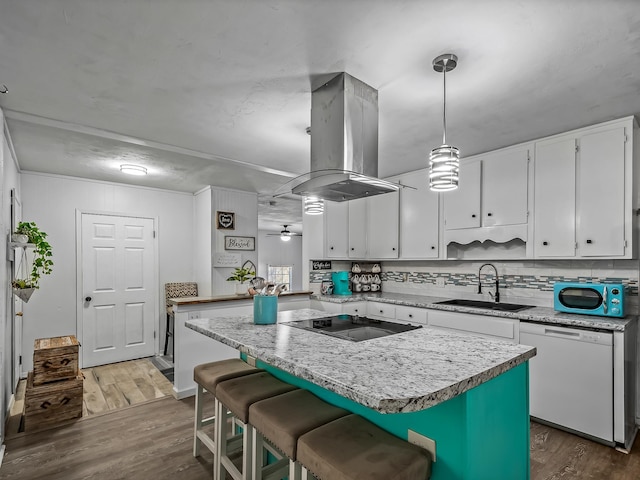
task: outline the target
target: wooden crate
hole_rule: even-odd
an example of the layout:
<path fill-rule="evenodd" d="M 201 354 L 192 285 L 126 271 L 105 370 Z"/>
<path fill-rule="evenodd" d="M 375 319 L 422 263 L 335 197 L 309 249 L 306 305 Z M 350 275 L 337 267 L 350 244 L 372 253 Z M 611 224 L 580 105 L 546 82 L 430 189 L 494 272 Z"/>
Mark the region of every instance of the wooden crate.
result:
<path fill-rule="evenodd" d="M 76 376 L 72 379 L 37 385 L 33 384 L 34 374 L 32 370 L 28 375 L 27 383 L 25 392 L 23 417 L 24 423 L 24 431 L 29 432 L 68 421 L 82 416 L 83 394 L 83 375 L 76 370 Z"/>
<path fill-rule="evenodd" d="M 72 379 L 76 377 L 78 370 L 78 359 L 79 343 L 77 339 L 73 334 L 68 336 L 36 339 L 34 342 L 33 371 L 34 375 L 33 384 L 36 385 L 63 380 Z"/>

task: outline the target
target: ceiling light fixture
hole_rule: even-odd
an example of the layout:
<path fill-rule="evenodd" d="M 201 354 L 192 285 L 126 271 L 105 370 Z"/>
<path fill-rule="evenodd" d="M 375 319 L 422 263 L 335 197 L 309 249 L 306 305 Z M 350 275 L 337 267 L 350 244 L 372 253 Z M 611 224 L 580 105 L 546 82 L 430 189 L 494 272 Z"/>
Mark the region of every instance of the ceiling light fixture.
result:
<path fill-rule="evenodd" d="M 288 225 L 284 225 L 284 230 L 281 231 L 280 236 L 281 240 L 285 242 L 287 242 L 291 240 L 291 239 L 292 234 L 287 228 Z"/>
<path fill-rule="evenodd" d="M 310 196 L 304 198 L 304 213 L 310 215 L 318 215 L 323 214 L 324 210 L 324 201 L 317 197 Z"/>
<path fill-rule="evenodd" d="M 147 174 L 147 170 L 145 167 L 137 165 L 129 164 L 124 164 L 120 165 L 120 172 L 132 175 L 142 176 Z"/>
<path fill-rule="evenodd" d="M 457 188 L 459 181 L 459 171 L 460 157 L 459 150 L 455 147 L 446 144 L 446 73 L 456 68 L 458 60 L 457 56 L 453 54 L 444 54 L 435 58 L 432 63 L 435 71 L 443 73 L 443 144 L 436 148 L 432 149 L 429 158 L 429 182 L 431 191 L 449 191 Z"/>

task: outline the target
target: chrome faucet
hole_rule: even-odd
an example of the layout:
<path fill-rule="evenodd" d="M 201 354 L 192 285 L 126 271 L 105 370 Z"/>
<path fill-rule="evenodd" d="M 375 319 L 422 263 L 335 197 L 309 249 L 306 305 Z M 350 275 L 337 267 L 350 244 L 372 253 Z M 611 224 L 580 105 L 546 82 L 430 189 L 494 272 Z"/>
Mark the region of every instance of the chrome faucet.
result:
<path fill-rule="evenodd" d="M 482 289 L 481 272 L 484 266 L 488 266 L 492 267 L 495 272 L 495 293 L 491 295 L 491 292 L 488 292 L 493 298 L 496 303 L 498 303 L 500 298 L 499 293 L 499 282 L 498 273 L 496 268 L 493 264 L 489 263 L 484 263 L 486 264 L 481 265 L 479 269 L 478 276 L 478 294 L 482 294 Z"/>

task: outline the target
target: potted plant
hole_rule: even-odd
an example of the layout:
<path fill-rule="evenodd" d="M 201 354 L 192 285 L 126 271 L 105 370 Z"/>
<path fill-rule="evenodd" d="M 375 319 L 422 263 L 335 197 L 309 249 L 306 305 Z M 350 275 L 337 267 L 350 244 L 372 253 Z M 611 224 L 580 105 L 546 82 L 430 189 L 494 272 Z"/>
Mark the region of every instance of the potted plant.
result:
<path fill-rule="evenodd" d="M 31 266 L 31 272 L 27 278 L 12 280 L 13 293 L 27 303 L 35 288 L 39 288 L 39 281 L 42 275 L 49 275 L 52 271 L 53 261 L 51 260 L 52 254 L 52 250 L 51 245 L 46 241 L 47 234 L 39 229 L 35 222 L 20 222 L 14 233 L 27 236 L 27 243 L 34 246 L 33 260 Z"/>
<path fill-rule="evenodd" d="M 256 276 L 254 271 L 248 268 L 239 267 L 234 270 L 233 275 L 227 278 L 227 281 L 236 281 L 236 294 L 245 294 L 248 292 L 248 288 L 245 284 L 245 282 Z"/>

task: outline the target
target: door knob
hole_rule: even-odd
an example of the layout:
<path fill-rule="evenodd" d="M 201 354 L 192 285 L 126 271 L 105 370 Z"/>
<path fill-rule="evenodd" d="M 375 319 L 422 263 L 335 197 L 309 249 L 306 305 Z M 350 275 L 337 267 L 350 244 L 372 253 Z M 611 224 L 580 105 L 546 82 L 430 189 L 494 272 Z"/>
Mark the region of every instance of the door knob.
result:
<path fill-rule="evenodd" d="M 92 298 L 91 296 L 87 296 L 86 298 L 85 296 L 85 301 L 88 302 L 89 302 L 93 299 Z"/>

